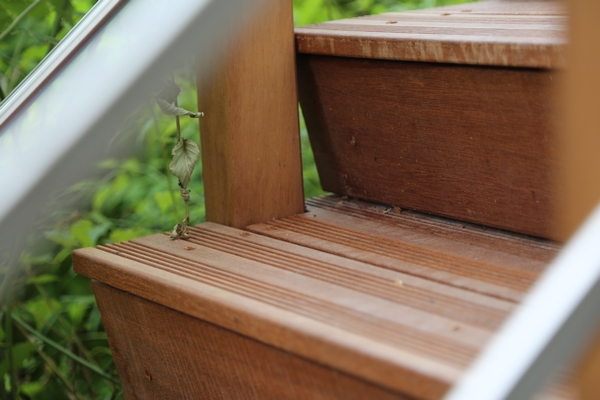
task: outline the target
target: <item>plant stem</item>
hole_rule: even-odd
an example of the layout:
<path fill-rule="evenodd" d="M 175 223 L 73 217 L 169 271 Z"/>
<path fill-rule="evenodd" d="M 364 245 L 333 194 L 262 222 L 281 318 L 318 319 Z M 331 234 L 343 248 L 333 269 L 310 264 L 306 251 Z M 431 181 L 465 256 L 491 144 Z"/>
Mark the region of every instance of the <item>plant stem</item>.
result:
<path fill-rule="evenodd" d="M 186 220 L 189 224 L 190 221 L 189 212 L 189 203 L 188 201 L 184 201 L 185 207 L 186 216 Z"/>
<path fill-rule="evenodd" d="M 83 359 L 57 343 L 38 332 L 33 328 L 23 321 L 17 316 L 15 314 L 11 314 L 12 318 L 15 322 L 21 326 L 26 330 L 32 335 L 41 341 L 49 345 L 80 364 L 85 367 L 101 376 L 106 379 L 114 382 L 118 383 L 114 378 L 96 366 Z"/>
<path fill-rule="evenodd" d="M 180 120 L 178 115 L 174 116 L 176 117 L 177 135 L 177 141 L 178 143 L 181 139 L 181 135 Z M 175 99 L 174 104 L 175 107 L 179 107 L 178 105 L 178 101 L 179 100 Z"/>
<path fill-rule="evenodd" d="M 177 201 L 176 202 L 175 192 L 172 181 L 171 176 L 169 165 L 169 158 L 168 153 L 165 142 L 162 138 L 160 126 L 157 118 L 155 113 L 153 109 L 151 109 L 151 112 L 157 135 L 162 149 L 164 166 L 165 170 L 165 175 L 167 179 L 167 183 L 174 209 L 175 217 L 176 221 L 179 219 L 178 214 L 179 216 Z"/>
<path fill-rule="evenodd" d="M 76 391 L 74 386 L 60 370 L 56 365 L 53 359 L 46 354 L 36 345 L 36 351 L 44 361 L 50 369 L 63 383 L 68 390 L 77 398 Z M 17 327 L 22 333 L 30 342 L 35 344 L 35 341 L 27 333 L 22 327 L 17 325 Z"/>
<path fill-rule="evenodd" d="M 0 285 L 0 308 L 6 303 L 7 304 L 11 300 L 12 286 L 15 282 L 12 282 L 16 275 L 18 270 L 18 262 L 20 257 L 20 253 L 13 249 L 17 249 L 23 248 L 24 240 L 26 240 L 22 237 L 15 237 L 12 246 L 13 250 L 12 250 L 7 266 L 8 269 Z"/>
<path fill-rule="evenodd" d="M 64 320 L 53 306 L 51 297 L 41 285 L 35 283 L 34 285 L 38 291 L 44 298 L 51 312 L 63 329 L 64 329 L 65 333 L 64 335 L 65 339 L 76 345 L 81 353 L 86 357 L 88 361 L 92 363 L 94 360 L 92 356 L 88 353 L 86 348 L 83 345 L 74 329 Z M 28 271 L 28 276 L 31 277 L 30 271 Z"/>
<path fill-rule="evenodd" d="M 16 374 L 14 370 L 13 349 L 13 334 L 11 312 L 11 307 L 10 300 L 8 300 L 5 307 L 4 311 L 5 323 L 5 335 L 7 346 L 6 352 L 7 366 L 8 373 L 10 380 L 10 388 L 8 392 L 8 399 L 12 400 L 16 398 L 15 394 L 16 378 Z"/>
<path fill-rule="evenodd" d="M 29 12 L 39 4 L 42 0 L 35 0 L 32 4 L 27 7 L 24 11 L 19 14 L 11 24 L 1 33 L 0 34 L 0 41 L 2 41 L 21 21 Z"/>

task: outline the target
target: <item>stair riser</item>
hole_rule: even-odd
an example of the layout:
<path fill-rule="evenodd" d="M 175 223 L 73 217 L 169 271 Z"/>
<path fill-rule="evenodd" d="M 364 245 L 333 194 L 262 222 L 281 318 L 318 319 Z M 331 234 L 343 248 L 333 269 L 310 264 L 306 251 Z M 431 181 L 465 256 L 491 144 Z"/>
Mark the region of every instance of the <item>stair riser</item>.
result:
<path fill-rule="evenodd" d="M 554 107 L 554 84 L 558 72 L 544 69 L 509 68 L 359 59 L 298 54 L 299 95 L 322 185 L 325 190 L 353 197 L 546 238 L 556 238 L 553 215 L 557 207 L 557 189 L 553 177 L 558 162 Z"/>

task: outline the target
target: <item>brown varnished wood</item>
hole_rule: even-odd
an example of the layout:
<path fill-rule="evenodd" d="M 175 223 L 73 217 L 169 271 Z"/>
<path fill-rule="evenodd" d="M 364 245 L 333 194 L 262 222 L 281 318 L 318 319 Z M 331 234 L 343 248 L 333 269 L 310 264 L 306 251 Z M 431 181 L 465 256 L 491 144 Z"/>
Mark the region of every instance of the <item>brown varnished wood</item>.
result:
<path fill-rule="evenodd" d="M 566 190 L 560 192 L 563 200 L 561 209 L 557 213 L 562 222 L 561 235 L 567 238 L 576 230 L 600 201 L 600 159 L 598 150 L 600 149 L 600 116 L 598 112 L 600 101 L 600 76 L 598 72 L 600 65 L 600 3 L 592 0 L 571 0 L 567 2 L 571 19 L 569 37 L 571 45 L 567 57 L 569 65 L 564 78 L 562 90 L 563 128 L 560 133 L 561 149 L 564 155 L 564 161 L 559 179 Z M 600 399 L 600 335 L 597 334 L 596 339 L 584 353 L 578 369 L 580 398 L 584 400 Z M 574 273 L 577 273 L 577 266 L 574 266 Z"/>
<path fill-rule="evenodd" d="M 566 41 L 566 10 L 560 1 L 525 2 L 510 2 L 484 1 L 480 2 L 416 11 L 386 14 L 327 22 L 319 24 L 296 28 L 296 40 L 299 53 L 375 59 L 520 67 L 551 68 L 564 68 L 564 49 Z"/>
<path fill-rule="evenodd" d="M 408 396 L 393 393 L 375 385 L 274 348 L 231 331 L 100 283 L 93 282 L 94 290 L 115 361 L 124 389 L 126 399 L 295 399 L 385 399 L 410 400 Z"/>
<path fill-rule="evenodd" d="M 555 72 L 549 70 L 487 67 L 378 60 L 367 60 L 311 55 L 298 55 L 298 66 L 300 99 L 322 185 L 325 190 L 362 199 L 547 238 L 556 238 L 556 219 L 552 217 L 558 200 L 554 177 L 558 161 L 553 104 Z"/>
<path fill-rule="evenodd" d="M 394 212 L 391 207 L 366 205 L 360 202 L 344 200 L 330 196 L 309 201 L 307 213 L 248 227 L 252 231 L 330 253 L 336 254 L 467 290 L 511 301 L 520 301 L 526 291 L 544 269 L 548 261 L 556 254 L 557 248 L 553 243 L 485 229 L 463 223 L 410 214 Z"/>
<path fill-rule="evenodd" d="M 600 16 L 600 3 L 592 0 L 572 0 L 567 2 L 572 18 L 571 29 L 569 33 L 571 45 L 568 52 L 569 68 L 564 77 L 561 104 L 564 110 L 563 114 L 564 128 L 561 132 L 560 143 L 564 160 L 560 177 L 560 183 L 566 189 L 560 192 L 563 202 L 557 213 L 562 222 L 562 234 L 566 239 L 575 231 L 600 201 L 600 114 L 597 109 L 600 102 L 600 76 L 597 72 L 600 68 L 600 26 L 597 21 Z"/>
<path fill-rule="evenodd" d="M 363 203 L 327 197 L 309 202 L 309 213 L 250 227 L 261 235 L 212 223 L 201 224 L 191 229 L 189 241 L 171 241 L 164 235 L 155 235 L 125 243 L 75 251 L 74 258 L 76 271 L 111 286 L 288 353 L 398 394 L 437 400 L 452 385 L 514 308 L 531 279 L 535 279 L 557 248 L 549 242 L 419 215 L 403 213 Z M 362 235 L 366 244 L 373 235 L 396 260 L 394 265 L 383 265 L 364 256 L 369 248 L 347 239 L 353 234 Z M 440 262 L 471 265 L 470 273 L 448 271 Z M 123 347 L 130 358 L 146 357 L 135 354 L 148 345 L 137 348 Z M 399 246 L 414 259 L 398 258 L 393 249 Z M 341 237 L 346 241 L 344 251 L 334 251 Z M 417 248 L 430 250 L 429 256 L 415 254 Z M 103 320 L 116 319 L 114 315 L 103 313 Z M 151 315 L 150 311 L 126 311 Z M 301 243 L 295 235 L 305 237 Z"/>
<path fill-rule="evenodd" d="M 466 358 L 473 358 L 473 344 L 464 345 L 467 337 L 475 332 L 475 339 L 480 342 L 485 330 L 462 324 L 458 334 L 463 336 L 463 344 L 448 339 L 449 332 L 453 332 L 455 324 L 445 327 L 446 338 L 431 333 L 421 335 L 396 323 L 389 321 L 390 303 L 381 311 L 389 316 L 382 320 L 364 313 L 364 305 L 353 311 L 345 307 L 322 300 L 328 293 L 326 286 L 335 286 L 286 271 L 277 272 L 274 268 L 261 268 L 261 264 L 199 246 L 172 242 L 184 257 L 183 261 L 172 255 L 157 258 L 157 252 L 150 250 L 145 257 L 135 248 L 128 252 L 121 247 L 102 251 L 91 249 L 77 251 L 75 255 L 75 267 L 78 272 L 117 288 L 234 331 L 297 355 L 402 393 L 411 393 L 421 398 L 439 398 L 456 379 Z M 253 279 L 218 268 L 225 265 L 253 274 Z M 346 289 L 341 299 L 342 303 L 351 301 L 355 297 Z M 306 295 L 306 290 L 321 292 L 321 300 Z M 449 319 L 434 317 L 434 326 L 424 327 L 426 331 L 435 327 L 435 323 Z M 162 236 L 155 236 L 152 240 L 169 242 Z M 390 331 L 390 324 L 400 328 L 397 332 Z M 432 354 L 436 348 L 443 349 L 438 356 Z M 202 262 L 185 260 L 190 255 Z M 409 311 L 409 320 L 418 315 Z M 261 283 L 263 277 L 270 277 L 267 283 Z M 339 288 L 331 293 L 340 296 Z M 364 300 L 368 296 L 360 295 L 356 298 Z M 459 355 L 459 359 L 453 361 L 453 355 Z M 375 302 L 382 304 L 383 299 Z"/>
<path fill-rule="evenodd" d="M 578 373 L 577 375 L 578 379 L 577 385 L 579 390 L 581 400 L 597 400 L 600 396 L 600 335 L 597 335 L 596 340 L 591 344 L 590 348 L 585 351 L 579 364 L 577 369 Z"/>
<path fill-rule="evenodd" d="M 237 227 L 297 213 L 303 211 L 303 192 L 300 154 L 296 80 L 294 62 L 294 39 L 291 2 L 285 0 L 269 1 L 269 7 L 262 10 L 259 18 L 243 29 L 242 37 L 232 39 L 226 60 L 207 81 L 198 77 L 199 109 L 206 114 L 201 120 L 202 159 L 207 220 Z"/>

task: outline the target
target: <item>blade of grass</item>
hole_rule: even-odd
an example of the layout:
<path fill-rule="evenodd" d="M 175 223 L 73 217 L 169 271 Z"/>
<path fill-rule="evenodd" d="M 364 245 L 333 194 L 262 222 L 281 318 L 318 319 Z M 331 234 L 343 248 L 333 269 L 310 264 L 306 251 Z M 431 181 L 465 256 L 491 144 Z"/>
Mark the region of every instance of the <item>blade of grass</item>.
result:
<path fill-rule="evenodd" d="M 44 361 L 48 367 L 58 378 L 65 386 L 71 393 L 74 397 L 78 398 L 75 387 L 60 370 L 57 366 L 53 359 L 46 354 L 36 345 L 36 351 Z M 27 333 L 23 327 L 17 325 L 17 327 L 28 340 L 32 343 L 36 344 L 38 343 Z"/>
<path fill-rule="evenodd" d="M 91 355 L 83 345 L 77 334 L 71 325 L 64 320 L 57 311 L 54 307 L 51 297 L 41 285 L 34 283 L 34 285 L 38 291 L 44 298 L 52 314 L 56 319 L 64 330 L 66 335 L 61 335 L 67 340 L 75 344 L 78 348 L 81 353 L 85 355 L 86 359 L 91 362 L 93 361 L 93 357 Z M 29 277 L 33 276 L 29 267 L 27 267 L 27 272 Z"/>
<path fill-rule="evenodd" d="M 1 41 L 20 23 L 23 18 L 39 4 L 43 0 L 35 0 L 35 1 L 19 14 L 11 24 L 1 33 L 0 34 L 0 41 Z"/>
<path fill-rule="evenodd" d="M 11 314 L 13 320 L 27 331 L 36 338 L 54 348 L 73 360 L 92 371 L 106 379 L 118 384 L 119 382 L 114 379 L 114 378 L 98 367 L 92 364 L 73 353 L 59 344 L 48 338 L 42 334 L 37 331 L 22 320 L 14 313 Z"/>
<path fill-rule="evenodd" d="M 5 336 L 7 348 L 6 347 L 6 352 L 8 375 L 10 379 L 10 386 L 8 389 L 8 399 L 15 399 L 16 389 L 16 374 L 14 369 L 13 352 L 13 341 L 12 328 L 11 307 L 11 303 L 10 298 L 6 303 L 4 311 L 5 323 Z"/>

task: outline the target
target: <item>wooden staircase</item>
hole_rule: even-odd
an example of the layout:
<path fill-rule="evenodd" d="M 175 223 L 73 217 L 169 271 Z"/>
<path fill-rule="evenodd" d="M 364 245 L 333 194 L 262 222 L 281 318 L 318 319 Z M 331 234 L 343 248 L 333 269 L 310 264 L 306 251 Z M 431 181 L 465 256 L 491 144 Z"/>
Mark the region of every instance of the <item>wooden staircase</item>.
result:
<path fill-rule="evenodd" d="M 223 216 L 224 205 L 211 221 L 192 228 L 190 240 L 170 241 L 165 234 L 74 252 L 75 271 L 94 279 L 93 285 L 126 398 L 352 399 L 439 399 L 455 383 L 559 250 L 553 214 L 558 206 L 553 172 L 558 162 L 553 87 L 556 71 L 563 67 L 564 13 L 559 3 L 492 1 L 451 7 L 330 22 L 296 30 L 299 95 L 323 188 L 338 194 L 307 200 L 305 213 L 231 219 Z M 547 398 L 572 398 L 569 387 L 561 384 L 545 394 Z M 236 185 L 212 195 L 226 204 Z M 214 136 L 202 140 L 205 154 L 218 146 Z M 266 153 L 279 154 L 279 147 L 262 141 Z M 287 160 L 293 171 L 298 160 Z M 285 196 L 273 195 L 278 205 Z M 250 174 L 243 179 L 261 181 Z"/>

